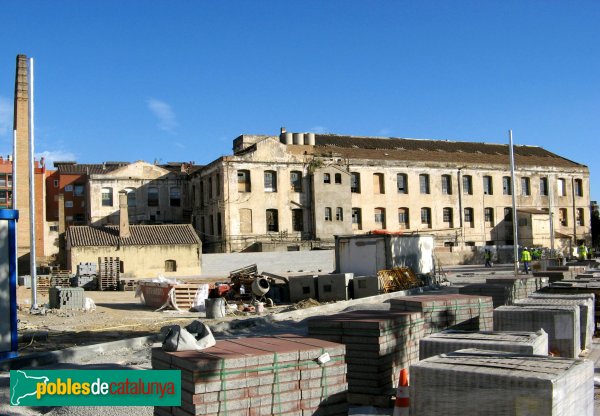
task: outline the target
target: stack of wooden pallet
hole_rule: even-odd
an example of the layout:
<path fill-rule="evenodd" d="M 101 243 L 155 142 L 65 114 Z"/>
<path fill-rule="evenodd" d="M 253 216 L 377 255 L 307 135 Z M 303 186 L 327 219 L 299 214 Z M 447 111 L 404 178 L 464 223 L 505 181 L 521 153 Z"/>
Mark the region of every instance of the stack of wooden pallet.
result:
<path fill-rule="evenodd" d="M 55 269 L 51 271 L 51 276 L 50 287 L 71 287 L 71 274 L 69 270 L 61 270 Z"/>
<path fill-rule="evenodd" d="M 99 290 L 103 291 L 110 290 L 118 290 L 119 285 L 120 269 L 120 261 L 119 257 L 99 257 L 98 260 L 99 267 L 98 286 Z"/>
<path fill-rule="evenodd" d="M 493 302 L 491 297 L 454 294 L 442 294 L 438 295 L 420 295 L 394 298 L 390 300 L 392 311 L 404 311 L 419 312 L 423 314 L 425 335 L 427 335 L 447 329 L 472 330 L 493 330 Z"/>
<path fill-rule="evenodd" d="M 215 346 L 202 351 L 166 352 L 159 348 L 152 349 L 152 368 L 157 369 L 177 369 L 182 371 L 182 403 L 180 407 L 155 407 L 154 415 L 254 416 L 269 415 L 348 415 L 346 372 L 347 368 L 344 359 L 345 346 L 321 340 L 290 335 L 283 335 L 275 337 L 253 337 L 218 341 Z"/>
<path fill-rule="evenodd" d="M 419 340 L 424 336 L 422 314 L 418 313 L 382 311 L 357 311 L 328 316 L 323 316 L 309 320 L 309 336 L 345 344 L 346 348 L 346 362 L 348 366 L 348 400 L 350 404 L 388 407 L 398 384 L 400 370 L 418 361 Z"/>

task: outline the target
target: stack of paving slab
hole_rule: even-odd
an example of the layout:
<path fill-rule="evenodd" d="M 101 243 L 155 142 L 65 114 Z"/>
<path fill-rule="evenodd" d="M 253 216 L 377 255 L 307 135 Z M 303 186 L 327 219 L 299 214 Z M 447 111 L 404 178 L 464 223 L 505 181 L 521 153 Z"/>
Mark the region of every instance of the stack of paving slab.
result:
<path fill-rule="evenodd" d="M 49 287 L 49 305 L 51 309 L 80 309 L 84 308 L 85 302 L 85 293 L 83 288 L 57 287 Z"/>
<path fill-rule="evenodd" d="M 592 361 L 474 349 L 464 349 L 456 352 L 433 356 L 410 367 L 410 415 L 445 416 L 490 415 L 582 416 L 592 416 L 594 412 L 594 365 Z"/>
<path fill-rule="evenodd" d="M 505 305 L 512 305 L 514 293 L 510 286 L 502 284 L 480 283 L 476 283 L 463 286 L 458 289 L 460 294 L 471 295 L 488 296 L 493 299 L 494 308 Z"/>
<path fill-rule="evenodd" d="M 558 295 L 532 294 L 530 298 L 517 301 L 515 305 L 520 306 L 566 305 L 576 306 L 580 308 L 580 329 L 581 333 L 580 342 L 581 349 L 590 349 L 592 346 L 592 339 L 595 329 L 595 316 L 594 295 L 590 294 L 576 295 Z"/>
<path fill-rule="evenodd" d="M 441 294 L 439 295 L 419 295 L 394 298 L 390 302 L 392 311 L 398 311 L 419 312 L 423 314 L 425 336 L 447 329 L 452 329 L 476 331 L 493 329 L 493 302 L 491 297 L 483 296 L 475 296 L 459 294 Z"/>
<path fill-rule="evenodd" d="M 549 353 L 568 358 L 577 358 L 581 352 L 580 310 L 578 306 L 543 305 L 545 306 L 502 306 L 494 310 L 494 331 L 535 331 L 542 329 L 548 333 L 548 343 Z"/>
<path fill-rule="evenodd" d="M 595 317 L 596 321 L 600 321 L 600 280 L 596 281 L 580 281 L 561 281 L 544 288 L 538 293 L 543 294 L 549 294 L 560 295 L 564 294 L 573 295 L 593 295 L 595 300 L 594 309 L 595 307 Z"/>
<path fill-rule="evenodd" d="M 521 354 L 544 355 L 548 355 L 548 335 L 542 330 L 535 332 L 497 331 L 486 331 L 472 332 L 466 331 L 446 330 L 429 336 L 420 340 L 419 359 L 422 360 L 433 356 L 469 348 L 475 348 L 516 353 Z"/>
<path fill-rule="evenodd" d="M 563 280 L 563 279 L 571 277 L 569 272 L 561 271 L 554 271 L 546 270 L 544 271 L 535 271 L 531 274 L 536 277 L 547 277 L 549 281 L 549 283 L 553 283 L 557 281 Z"/>
<path fill-rule="evenodd" d="M 215 416 L 219 415 L 236 416 L 287 415 L 345 415 L 349 412 L 346 397 L 347 384 L 346 379 L 347 366 L 344 360 L 345 349 L 343 345 L 322 340 L 291 335 L 283 335 L 271 337 L 250 337 L 217 341 L 216 346 L 200 351 L 166 352 L 159 348 L 152 349 L 152 369 L 176 369 L 182 372 L 182 404 L 178 407 L 155 407 L 154 414 L 158 416 L 168 415 L 185 416 L 196 415 Z M 329 354 L 330 361 L 321 364 L 316 360 L 325 354 Z"/>
<path fill-rule="evenodd" d="M 348 403 L 355 405 L 386 407 L 390 405 L 390 398 L 395 392 L 398 384 L 400 370 L 418 361 L 418 342 L 424 335 L 422 314 L 418 313 L 376 310 L 361 310 L 310 319 L 308 323 L 309 336 L 345 344 L 346 350 L 346 361 L 348 368 Z"/>
<path fill-rule="evenodd" d="M 541 289 L 549 284 L 549 280 L 547 277 L 525 276 L 510 276 L 508 277 L 495 277 L 486 279 L 486 283 L 491 284 L 501 284 L 509 287 L 512 294 L 512 301 L 520 299 L 526 298 L 531 294 Z"/>

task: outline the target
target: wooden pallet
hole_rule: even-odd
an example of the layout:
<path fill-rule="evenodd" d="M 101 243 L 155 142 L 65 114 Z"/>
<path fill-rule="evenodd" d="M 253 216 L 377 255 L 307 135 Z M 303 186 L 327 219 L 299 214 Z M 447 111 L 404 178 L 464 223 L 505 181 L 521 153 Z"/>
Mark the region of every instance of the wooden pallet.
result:
<path fill-rule="evenodd" d="M 112 290 L 119 290 L 120 276 L 120 257 L 98 257 L 98 266 L 98 286 L 101 291 Z"/>
<path fill-rule="evenodd" d="M 51 285 L 51 278 L 48 276 L 37 276 L 37 292 L 40 294 L 47 294 Z"/>
<path fill-rule="evenodd" d="M 55 270 L 57 269 L 53 270 L 52 269 L 50 283 L 51 287 L 71 287 L 71 272 L 68 270 Z"/>
<path fill-rule="evenodd" d="M 185 284 L 180 284 L 173 287 L 174 292 L 173 299 L 175 307 L 184 310 L 189 310 L 192 306 L 195 299 L 196 293 L 201 285 L 201 283 L 187 283 Z"/>

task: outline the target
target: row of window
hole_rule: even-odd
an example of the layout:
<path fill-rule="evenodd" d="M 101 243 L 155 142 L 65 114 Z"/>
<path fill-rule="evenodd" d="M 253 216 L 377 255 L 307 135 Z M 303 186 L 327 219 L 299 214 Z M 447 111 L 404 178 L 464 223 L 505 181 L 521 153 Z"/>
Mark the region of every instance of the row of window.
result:
<path fill-rule="evenodd" d="M 0 173 L 0 187 L 4 188 L 6 187 L 10 188 L 13 186 L 12 179 L 12 174 Z"/>
<path fill-rule="evenodd" d="M 263 184 L 265 192 L 277 192 L 278 188 L 277 171 L 268 170 L 263 172 Z M 238 188 L 238 192 L 244 193 L 251 192 L 251 178 L 249 170 L 237 170 Z M 292 192 L 303 192 L 302 175 L 302 171 L 290 171 L 290 188 Z M 324 183 L 331 183 L 331 178 L 329 174 L 325 174 L 323 179 Z M 341 174 L 335 174 L 335 183 L 341 183 Z"/>
<path fill-rule="evenodd" d="M 374 193 L 379 194 L 385 194 L 385 182 L 383 173 L 373 173 L 373 185 Z M 403 173 L 397 173 L 396 178 L 397 192 L 403 194 L 409 194 L 408 183 L 408 175 Z M 442 194 L 449 195 L 454 194 L 452 176 L 446 174 L 441 176 L 441 186 Z M 419 174 L 419 190 L 421 194 L 431 194 L 430 178 L 430 174 Z M 462 192 L 466 195 L 473 195 L 473 177 L 470 175 L 462 175 Z M 482 178 L 483 194 L 492 196 L 494 192 L 493 177 L 487 175 Z M 351 192 L 356 193 L 361 193 L 360 178 L 360 173 L 351 172 Z M 522 177 L 520 191 L 523 196 L 531 196 L 531 179 L 528 177 Z M 512 181 L 510 176 L 504 176 L 502 179 L 502 191 L 504 195 L 512 195 Z M 548 177 L 541 177 L 539 185 L 540 196 L 548 196 Z M 558 196 L 566 196 L 566 180 L 560 177 L 557 181 Z M 583 197 L 583 181 L 580 179 L 574 179 L 574 191 L 576 196 Z"/>
<path fill-rule="evenodd" d="M 159 207 L 159 188 L 155 187 L 148 187 L 147 192 L 147 206 L 152 207 Z M 103 187 L 101 191 L 101 198 L 102 206 L 112 207 L 114 203 L 113 196 L 113 189 L 110 187 Z M 177 207 L 181 206 L 181 192 L 179 187 L 171 187 L 169 190 L 169 205 L 173 207 Z M 127 194 L 128 207 L 136 207 L 137 205 L 136 189 L 132 188 L 125 188 L 124 190 Z"/>

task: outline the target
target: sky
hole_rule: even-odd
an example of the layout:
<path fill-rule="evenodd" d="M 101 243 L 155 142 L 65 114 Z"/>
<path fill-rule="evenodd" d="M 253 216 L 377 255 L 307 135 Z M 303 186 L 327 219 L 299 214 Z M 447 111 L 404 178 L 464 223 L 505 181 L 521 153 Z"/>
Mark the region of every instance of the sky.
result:
<path fill-rule="evenodd" d="M 75 160 L 80 163 L 145 160 L 151 162 L 191 161 L 202 165 L 231 152 L 232 140 L 241 134 L 277 134 L 283 125 L 288 131 L 505 143 L 511 128 L 515 144 L 537 145 L 590 168 L 591 200 L 600 200 L 600 161 L 597 155 L 600 121 L 600 1 L 544 0 L 438 0 L 355 1 L 351 0 L 160 1 L 0 0 L 0 155 L 11 153 L 15 60 L 18 53 L 34 58 L 35 88 L 35 153 L 46 158 L 48 167 L 56 160 Z"/>

